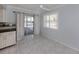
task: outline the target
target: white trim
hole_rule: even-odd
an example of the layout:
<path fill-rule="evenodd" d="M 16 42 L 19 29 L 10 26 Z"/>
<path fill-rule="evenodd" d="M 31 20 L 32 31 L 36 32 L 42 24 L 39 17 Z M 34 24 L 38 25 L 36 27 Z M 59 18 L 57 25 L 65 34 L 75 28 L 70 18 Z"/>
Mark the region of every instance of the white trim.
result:
<path fill-rule="evenodd" d="M 79 51 L 79 49 L 74 47 L 71 47 L 71 46 L 64 43 L 57 40 L 54 40 L 54 41 L 59 43 L 63 45 L 76 51 Z M 43 35 L 41 35 L 48 39 L 53 40 L 49 38 Z"/>

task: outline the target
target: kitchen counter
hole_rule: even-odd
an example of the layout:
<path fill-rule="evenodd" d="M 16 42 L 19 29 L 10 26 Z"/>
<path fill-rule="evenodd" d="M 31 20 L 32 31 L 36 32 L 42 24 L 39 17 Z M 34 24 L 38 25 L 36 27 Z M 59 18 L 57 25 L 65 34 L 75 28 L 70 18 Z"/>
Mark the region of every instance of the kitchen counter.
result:
<path fill-rule="evenodd" d="M 11 46 L 16 44 L 16 26 L 17 25 L 6 22 L 0 22 L 0 49 L 7 48 L 5 47 Z"/>
<path fill-rule="evenodd" d="M 6 32 L 15 31 L 16 31 L 16 27 L 14 26 L 10 27 L 0 27 L 0 33 Z"/>
<path fill-rule="evenodd" d="M 16 44 L 16 27 L 14 26 L 10 26 L 12 27 L 9 26 L 7 27 L 0 27 L 0 49 L 2 49 L 6 47 L 11 46 Z"/>

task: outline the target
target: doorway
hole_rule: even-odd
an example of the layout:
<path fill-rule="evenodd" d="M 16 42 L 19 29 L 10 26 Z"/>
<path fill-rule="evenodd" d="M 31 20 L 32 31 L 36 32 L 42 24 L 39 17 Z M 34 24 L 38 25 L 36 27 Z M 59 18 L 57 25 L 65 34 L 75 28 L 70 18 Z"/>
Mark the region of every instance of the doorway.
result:
<path fill-rule="evenodd" d="M 24 16 L 24 35 L 27 35 L 34 34 L 34 17 L 32 16 Z"/>

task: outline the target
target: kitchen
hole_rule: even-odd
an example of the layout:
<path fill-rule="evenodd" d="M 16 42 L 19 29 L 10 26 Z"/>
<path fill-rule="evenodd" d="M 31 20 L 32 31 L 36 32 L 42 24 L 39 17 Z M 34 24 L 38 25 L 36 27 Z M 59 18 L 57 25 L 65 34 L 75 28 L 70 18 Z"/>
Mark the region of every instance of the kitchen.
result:
<path fill-rule="evenodd" d="M 10 12 L 8 9 L 0 5 L 0 49 L 2 49 L 16 44 L 16 21 L 12 19 L 11 18 L 11 17 L 8 12 Z M 12 14 L 14 14 L 13 11 Z M 13 23 L 13 21 L 14 21 L 14 22 Z"/>

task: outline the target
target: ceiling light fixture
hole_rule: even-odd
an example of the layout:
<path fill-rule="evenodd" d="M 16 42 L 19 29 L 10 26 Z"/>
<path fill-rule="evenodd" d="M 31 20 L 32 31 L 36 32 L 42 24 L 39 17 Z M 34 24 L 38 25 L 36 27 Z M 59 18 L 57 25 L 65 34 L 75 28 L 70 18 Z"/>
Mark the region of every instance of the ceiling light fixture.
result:
<path fill-rule="evenodd" d="M 42 5 L 40 5 L 40 8 L 47 11 L 50 11 L 50 9 L 46 8 Z"/>

